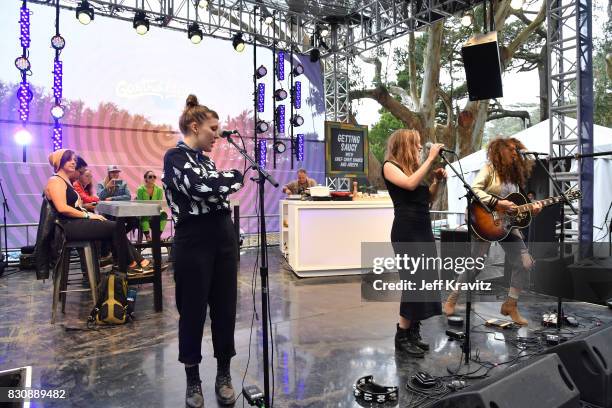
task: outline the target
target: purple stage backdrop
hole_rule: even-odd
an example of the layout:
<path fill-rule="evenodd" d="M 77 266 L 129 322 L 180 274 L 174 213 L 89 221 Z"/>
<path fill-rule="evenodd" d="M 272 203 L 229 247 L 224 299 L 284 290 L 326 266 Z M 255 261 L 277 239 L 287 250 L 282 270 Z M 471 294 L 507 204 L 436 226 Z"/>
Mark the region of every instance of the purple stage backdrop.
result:
<path fill-rule="evenodd" d="M 100 103 L 97 108 L 89 108 L 82 101 L 66 101 L 67 113 L 63 120 L 63 146 L 74 150 L 86 160 L 92 170 L 95 184 L 106 176 L 106 165 L 117 164 L 122 168 L 122 178 L 126 180 L 133 197 L 138 186 L 143 183 L 143 174 L 148 170 L 156 171 L 158 178 L 161 173 L 163 155 L 167 149 L 174 146 L 181 137 L 175 130 L 177 125 L 157 125 L 154 118 L 148 118 L 139 113 L 135 114 L 121 108 L 112 102 Z M 31 106 L 29 130 L 34 136 L 32 144 L 27 147 L 27 162 L 22 164 L 22 148 L 13 141 L 13 134 L 20 126 L 17 116 L 16 84 L 3 82 L 0 78 L 0 176 L 11 208 L 6 218 L 9 224 L 34 223 L 38 221 L 42 191 L 47 180 L 53 174 L 47 158 L 51 148 L 51 123 L 49 115 L 52 99 L 47 90 L 36 88 Z M 266 211 L 268 215 L 278 214 L 278 202 L 283 195 L 281 186 L 296 178 L 296 170 L 301 167 L 307 169 L 311 177 L 321 184 L 325 183 L 325 149 L 316 129 L 323 127 L 319 126 L 302 126 L 307 131 L 304 162 L 294 162 L 294 169 L 291 169 L 289 142 L 285 153 L 277 157 L 277 169 L 272 169 L 272 142 L 268 141 L 268 162 L 267 167 L 282 185 L 276 189 L 266 185 Z M 317 121 L 322 122 L 324 105 L 322 78 L 319 64 L 312 64 L 305 57 L 301 62 L 305 68 L 305 76 L 309 82 L 309 89 L 303 90 L 302 113 L 307 121 Z M 249 152 L 253 153 L 253 117 L 249 100 L 241 100 L 237 105 L 245 108 L 240 114 L 226 115 L 220 111 L 222 128 L 239 130 L 244 138 Z M 243 169 L 244 162 L 238 153 L 225 141 L 220 141 L 211 155 L 220 169 L 231 168 Z M 256 184 L 248 179 L 253 173 L 249 172 L 245 187 L 231 198 L 240 201 L 241 216 L 255 215 Z M 11 249 L 26 245 L 26 230 L 21 228 L 9 228 L 8 244 Z M 242 219 L 241 228 L 247 232 L 256 232 L 257 224 L 254 217 Z M 268 231 L 278 231 L 278 217 L 268 217 Z M 34 243 L 36 228 L 31 228 L 29 242 Z M 271 133 L 258 136 L 271 138 Z M 249 67 L 246 74 L 251 75 Z M 297 134 L 301 128 L 295 128 Z M 179 110 L 176 114 L 178 123 Z"/>

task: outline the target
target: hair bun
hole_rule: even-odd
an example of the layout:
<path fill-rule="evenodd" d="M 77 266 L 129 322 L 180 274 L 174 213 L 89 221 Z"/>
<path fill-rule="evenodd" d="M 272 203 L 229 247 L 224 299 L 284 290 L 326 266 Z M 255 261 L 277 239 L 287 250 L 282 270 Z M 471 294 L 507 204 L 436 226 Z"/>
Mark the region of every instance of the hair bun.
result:
<path fill-rule="evenodd" d="M 187 108 L 191 108 L 195 107 L 199 105 L 198 100 L 196 96 L 192 94 L 190 94 L 187 98 L 186 102 L 186 106 Z"/>

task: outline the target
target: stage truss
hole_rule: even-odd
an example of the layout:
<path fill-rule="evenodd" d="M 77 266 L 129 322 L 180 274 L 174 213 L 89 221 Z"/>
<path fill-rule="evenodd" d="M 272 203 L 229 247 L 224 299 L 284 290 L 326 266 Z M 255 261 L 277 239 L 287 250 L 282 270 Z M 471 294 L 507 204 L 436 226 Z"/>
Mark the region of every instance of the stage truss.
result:
<path fill-rule="evenodd" d="M 97 17 L 102 16 L 131 22 L 136 11 L 145 11 L 152 26 L 187 32 L 188 25 L 196 21 L 205 36 L 228 40 L 238 33 L 243 33 L 247 41 L 256 39 L 259 46 L 289 50 L 299 53 L 307 53 L 315 47 L 320 50 L 324 71 L 324 83 L 326 120 L 347 122 L 350 116 L 349 81 L 349 67 L 354 57 L 385 44 L 410 32 L 423 29 L 441 19 L 458 14 L 479 4 L 483 0 L 371 0 L 210 0 L 205 8 L 203 0 L 88 0 Z M 550 150 L 553 157 L 592 152 L 593 146 L 592 43 L 591 0 L 547 0 L 547 15 L 549 76 Z M 570 209 L 566 207 L 566 236 L 569 241 L 592 242 L 593 180 L 593 160 L 588 159 L 573 167 L 569 161 L 550 161 L 550 169 L 566 189 L 575 184 L 581 188 L 583 196 L 579 206 L 580 215 L 573 215 Z M 77 0 L 58 0 L 61 8 L 76 12 Z M 28 0 L 29 3 L 55 6 L 56 0 Z M 265 23 L 266 17 L 273 17 L 273 23 L 269 25 Z M 329 32 L 327 36 L 320 35 L 324 28 Z"/>

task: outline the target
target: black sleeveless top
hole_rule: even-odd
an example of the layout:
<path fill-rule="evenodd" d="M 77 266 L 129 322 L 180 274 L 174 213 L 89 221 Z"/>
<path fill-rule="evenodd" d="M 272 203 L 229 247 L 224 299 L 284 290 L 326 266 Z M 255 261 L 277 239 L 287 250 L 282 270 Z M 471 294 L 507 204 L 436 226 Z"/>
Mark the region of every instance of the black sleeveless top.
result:
<path fill-rule="evenodd" d="M 58 177 L 64 181 L 67 186 L 66 191 L 66 204 L 76 209 L 78 209 L 77 204 L 79 197 L 78 193 L 75 190 L 73 186 L 61 177 L 57 175 L 53 176 Z M 59 217 L 63 219 L 69 219 L 72 217 L 66 217 L 60 214 Z M 51 203 L 56 210 L 54 203 L 51 200 Z"/>
<path fill-rule="evenodd" d="M 425 213 L 429 214 L 429 203 L 430 195 L 428 186 L 421 184 L 416 189 L 411 191 L 400 187 L 387 180 L 384 175 L 384 165 L 388 162 L 401 169 L 401 167 L 396 163 L 392 161 L 383 162 L 382 176 L 394 206 L 394 212 L 396 216 L 400 216 L 404 214 L 413 214 L 416 212 Z"/>

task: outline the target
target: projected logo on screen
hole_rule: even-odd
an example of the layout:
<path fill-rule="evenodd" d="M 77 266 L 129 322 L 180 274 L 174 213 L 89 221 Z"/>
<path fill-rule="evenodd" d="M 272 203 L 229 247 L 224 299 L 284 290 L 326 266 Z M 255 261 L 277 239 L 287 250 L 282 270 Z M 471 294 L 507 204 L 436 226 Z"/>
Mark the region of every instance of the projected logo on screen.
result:
<path fill-rule="evenodd" d="M 187 89 L 175 82 L 169 82 L 158 80 L 150 80 L 144 79 L 136 82 L 124 81 L 118 81 L 116 88 L 116 94 L 120 97 L 131 99 L 146 96 L 156 96 L 162 98 L 180 98 L 189 93 Z"/>

